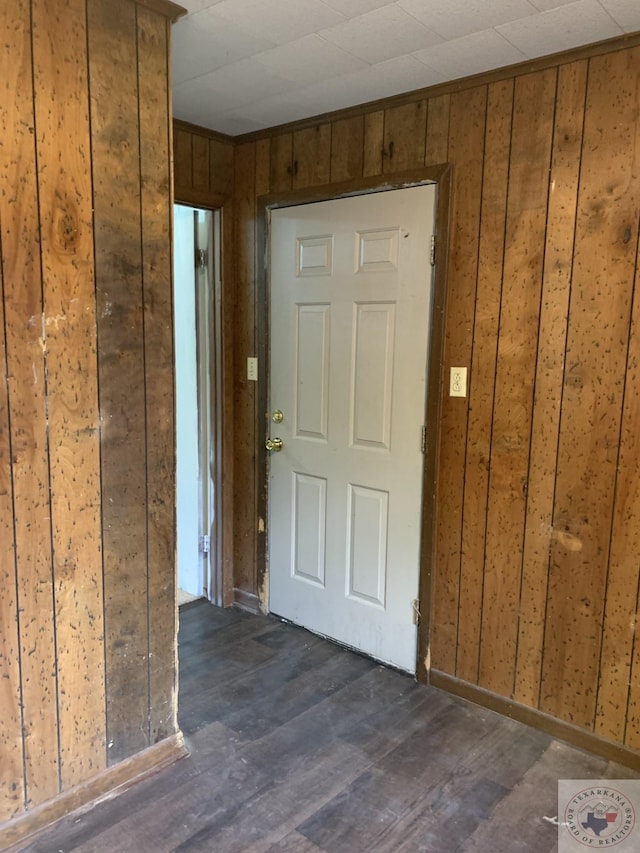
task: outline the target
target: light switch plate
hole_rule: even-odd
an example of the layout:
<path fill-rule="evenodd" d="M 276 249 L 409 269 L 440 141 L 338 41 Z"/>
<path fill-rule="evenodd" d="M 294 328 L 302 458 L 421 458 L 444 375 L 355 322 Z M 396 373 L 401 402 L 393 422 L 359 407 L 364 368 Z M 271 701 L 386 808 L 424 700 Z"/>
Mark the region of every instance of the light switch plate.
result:
<path fill-rule="evenodd" d="M 250 381 L 258 381 L 258 362 L 257 358 L 253 357 L 247 357 L 247 379 Z"/>
<path fill-rule="evenodd" d="M 449 393 L 451 397 L 467 397 L 467 367 L 450 367 L 450 391 Z"/>

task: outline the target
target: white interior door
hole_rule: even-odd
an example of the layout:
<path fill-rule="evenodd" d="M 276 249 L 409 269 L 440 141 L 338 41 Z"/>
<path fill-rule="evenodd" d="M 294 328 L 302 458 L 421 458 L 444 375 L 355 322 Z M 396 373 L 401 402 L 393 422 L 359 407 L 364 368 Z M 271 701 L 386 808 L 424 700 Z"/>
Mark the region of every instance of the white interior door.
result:
<path fill-rule="evenodd" d="M 271 270 L 270 413 L 282 411 L 282 422 L 271 424 L 271 436 L 282 439 L 282 450 L 270 452 L 268 534 L 270 611 L 406 671 L 415 672 L 417 634 L 412 603 L 418 594 L 422 472 L 422 429 L 424 423 L 432 283 L 430 245 L 434 222 L 435 186 L 429 185 L 274 210 L 271 216 L 270 245 Z"/>

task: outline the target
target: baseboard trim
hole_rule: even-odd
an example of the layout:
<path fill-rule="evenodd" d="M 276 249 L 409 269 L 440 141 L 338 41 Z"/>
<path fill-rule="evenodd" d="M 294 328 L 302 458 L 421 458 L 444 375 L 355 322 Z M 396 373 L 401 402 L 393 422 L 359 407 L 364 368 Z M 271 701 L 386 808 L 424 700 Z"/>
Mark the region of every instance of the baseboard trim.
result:
<path fill-rule="evenodd" d="M 568 722 L 560 720 L 545 713 L 513 701 L 439 671 L 430 670 L 429 683 L 433 686 L 464 699 L 545 732 L 553 737 L 566 742 L 609 760 L 629 767 L 636 771 L 640 771 L 640 753 L 588 731 Z"/>
<path fill-rule="evenodd" d="M 84 813 L 99 803 L 114 797 L 146 778 L 171 765 L 188 754 L 182 733 L 178 732 L 137 754 L 105 770 L 95 777 L 69 790 L 0 826 L 0 850 L 5 850 L 9 853 L 17 853 L 26 841 L 33 842 L 33 836 L 72 813 Z"/>
<path fill-rule="evenodd" d="M 239 607 L 250 612 L 258 614 L 261 612 L 260 607 L 260 598 L 255 594 L 235 587 L 233 591 L 234 600 L 234 604 Z"/>

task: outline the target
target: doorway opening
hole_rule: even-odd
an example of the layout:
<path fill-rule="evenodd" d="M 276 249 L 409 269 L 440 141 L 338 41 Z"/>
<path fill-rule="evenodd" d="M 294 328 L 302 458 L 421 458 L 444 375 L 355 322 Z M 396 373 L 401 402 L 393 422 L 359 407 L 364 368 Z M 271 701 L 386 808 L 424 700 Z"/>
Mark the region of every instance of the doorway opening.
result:
<path fill-rule="evenodd" d="M 219 403 L 222 378 L 221 337 L 220 211 L 175 204 L 174 209 L 174 325 L 176 397 L 176 491 L 178 604 L 204 597 L 217 606 L 222 604 L 221 515 L 221 407 Z"/>

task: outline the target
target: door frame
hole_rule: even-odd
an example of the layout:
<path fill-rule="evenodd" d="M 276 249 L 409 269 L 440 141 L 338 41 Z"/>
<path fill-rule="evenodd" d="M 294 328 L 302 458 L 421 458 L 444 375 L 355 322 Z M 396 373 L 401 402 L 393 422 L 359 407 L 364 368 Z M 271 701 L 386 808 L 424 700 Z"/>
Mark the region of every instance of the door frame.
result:
<path fill-rule="evenodd" d="M 438 482 L 437 478 L 440 441 L 440 416 L 444 378 L 444 346 L 448 244 L 452 171 L 449 163 L 396 173 L 392 176 L 380 176 L 319 187 L 267 195 L 258 198 L 256 239 L 259 258 L 263 259 L 257 270 L 257 304 L 264 310 L 258 311 L 257 340 L 258 370 L 258 410 L 265 414 L 257 424 L 257 449 L 256 466 L 258 481 L 261 485 L 258 495 L 257 517 L 264 520 L 265 535 L 258 538 L 257 573 L 261 610 L 268 611 L 268 462 L 265 443 L 270 425 L 268 409 L 270 389 L 269 361 L 270 299 L 270 270 L 269 247 L 270 213 L 273 209 L 429 184 L 436 184 L 435 232 L 437 240 L 427 384 L 427 400 L 425 418 L 427 441 L 424 454 L 419 569 L 419 586 L 420 616 L 418 630 L 416 677 L 421 683 L 428 683 L 430 666 L 431 591 L 435 553 L 435 511 L 437 503 Z"/>
<path fill-rule="evenodd" d="M 183 188 L 175 190 L 173 203 L 209 211 L 219 218 L 219 270 L 213 285 L 215 333 L 213 357 L 218 365 L 212 403 L 216 412 L 214 448 L 217 475 L 215 509 L 217 517 L 214 526 L 215 541 L 210 551 L 210 576 L 214 577 L 214 590 L 208 590 L 211 602 L 226 608 L 234 603 L 233 550 L 233 382 L 233 342 L 232 338 L 234 298 L 233 289 L 233 253 L 227 248 L 233 244 L 233 197 L 207 191 Z"/>
<path fill-rule="evenodd" d="M 218 606 L 222 603 L 221 519 L 222 511 L 222 405 L 219 391 L 222 383 L 221 291 L 221 211 L 197 208 L 210 214 L 209 240 L 205 263 L 208 287 L 203 287 L 202 267 L 196 266 L 196 356 L 198 415 L 198 449 L 200 480 L 200 520 L 203 535 L 210 535 L 209 549 L 199 548 L 203 562 L 207 599 Z M 197 254 L 200 249 L 197 232 L 195 242 Z"/>

